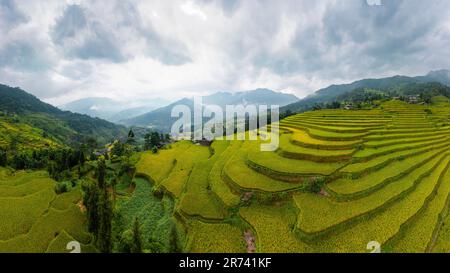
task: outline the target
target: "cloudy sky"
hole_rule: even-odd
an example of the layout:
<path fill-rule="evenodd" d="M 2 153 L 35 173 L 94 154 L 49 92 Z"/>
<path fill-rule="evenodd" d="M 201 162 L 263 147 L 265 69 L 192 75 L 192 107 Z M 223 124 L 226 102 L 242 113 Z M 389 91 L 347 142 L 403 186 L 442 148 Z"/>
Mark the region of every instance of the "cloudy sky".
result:
<path fill-rule="evenodd" d="M 420 75 L 435 69 L 450 68 L 450 0 L 320 0 L 316 1 L 234 0 L 152 0 L 91 0 L 87 1 L 37 0 L 0 0 L 0 83 L 21 87 L 46 101 L 58 105 L 83 97 L 107 97 L 118 100 L 127 101 L 160 97 L 172 99 L 221 91 L 249 90 L 261 87 L 295 94 L 301 97 L 330 84 L 348 82 L 362 78 L 388 76 L 397 74 Z"/>

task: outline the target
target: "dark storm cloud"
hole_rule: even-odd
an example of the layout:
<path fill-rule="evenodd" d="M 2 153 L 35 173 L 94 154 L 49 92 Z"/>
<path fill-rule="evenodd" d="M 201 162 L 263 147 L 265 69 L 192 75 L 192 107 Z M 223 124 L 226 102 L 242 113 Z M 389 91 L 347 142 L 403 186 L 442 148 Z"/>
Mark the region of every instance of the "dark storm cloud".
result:
<path fill-rule="evenodd" d="M 152 22 L 145 24 L 142 19 L 140 13 L 132 3 L 123 1 L 121 2 L 117 2 L 115 6 L 115 10 L 122 15 L 121 20 L 119 20 L 118 24 L 125 29 L 129 29 L 137 35 L 144 38 L 146 41 L 147 48 L 145 50 L 145 54 L 167 65 L 182 65 L 192 61 L 186 46 L 181 42 L 175 39 L 161 36 L 155 28 Z"/>
<path fill-rule="evenodd" d="M 220 2 L 224 11 L 227 15 L 231 15 L 238 9 L 239 5 L 239 1 L 237 0 L 222 0 L 218 2 Z"/>
<path fill-rule="evenodd" d="M 347 75 L 362 76 L 367 75 L 367 70 L 372 73 L 381 71 L 387 68 L 391 70 L 401 69 L 408 65 L 416 67 L 422 65 L 417 62 L 432 51 L 436 44 L 430 42 L 430 37 L 442 24 L 448 17 L 450 1 L 441 1 L 391 0 L 382 1 L 382 5 L 376 6 L 369 6 L 365 0 L 348 0 L 344 1 L 330 1 L 325 7 L 323 14 L 318 14 L 320 20 L 315 24 L 297 28 L 295 36 L 292 40 L 289 55 L 282 52 L 275 53 L 264 51 L 252 58 L 254 65 L 271 69 L 274 73 L 282 75 L 290 75 L 299 73 L 329 77 L 343 77 Z M 295 6 L 295 0 L 287 5 Z M 277 24 L 276 17 L 270 21 Z M 449 41 L 439 41 L 444 43 Z"/>
<path fill-rule="evenodd" d="M 181 65 L 191 61 L 186 46 L 175 39 L 165 38 L 159 35 L 151 24 L 144 25 L 141 19 L 141 15 L 131 3 L 123 1 L 111 2 L 117 15 L 116 21 L 108 22 L 99 17 L 94 16 L 93 11 L 89 11 L 78 5 L 71 5 L 66 8 L 63 15 L 58 19 L 52 32 L 52 38 L 54 43 L 59 46 L 63 54 L 76 58 L 85 59 L 102 59 L 117 62 L 125 62 L 133 54 L 124 52 L 129 42 L 122 34 L 145 38 L 147 46 L 145 54 L 167 65 Z M 90 12 L 90 16 L 86 15 Z"/>
<path fill-rule="evenodd" d="M 40 38 L 35 35 L 27 35 L 37 30 L 33 27 L 29 27 L 25 29 L 20 29 L 21 27 L 29 22 L 29 17 L 19 10 L 15 1 L 9 0 L 0 0 L 0 68 L 7 68 L 25 72 L 36 71 L 44 71 L 52 67 L 54 63 L 45 43 Z"/>
<path fill-rule="evenodd" d="M 3 28 L 3 27 L 10 28 L 14 27 L 16 25 L 27 21 L 27 17 L 21 12 L 17 9 L 13 0 L 0 0 L 0 27 Z"/>
<path fill-rule="evenodd" d="M 58 42 L 63 40 L 67 38 L 71 38 L 75 37 L 78 32 L 84 30 L 87 26 L 87 22 L 84 11 L 79 5 L 70 5 L 66 7 L 66 8 L 62 16 L 58 19 L 54 28 L 52 32 L 52 36 L 54 41 Z"/>
<path fill-rule="evenodd" d="M 85 11 L 80 5 L 68 5 L 62 16 L 57 20 L 52 33 L 52 38 L 54 43 L 59 46 L 63 54 L 76 58 L 85 59 L 104 59 L 116 62 L 126 61 L 121 51 L 120 45 L 115 37 L 114 33 L 110 32 L 99 22 L 93 17 L 94 20 L 88 21 L 86 17 Z"/>
<path fill-rule="evenodd" d="M 160 37 L 150 28 L 146 29 L 141 29 L 141 34 L 146 38 L 148 47 L 147 52 L 148 55 L 164 64 L 169 65 L 182 65 L 188 63 L 192 61 L 190 57 L 187 49 L 185 45 L 181 43 L 174 39 L 164 38 Z"/>
<path fill-rule="evenodd" d="M 8 44 L 4 49 L 0 50 L 0 67 L 7 67 L 23 71 L 41 71 L 49 69 L 52 65 L 51 61 L 46 54 L 43 48 L 39 47 L 39 45 L 31 41 L 29 42 L 23 40 L 21 41 L 15 41 Z"/>

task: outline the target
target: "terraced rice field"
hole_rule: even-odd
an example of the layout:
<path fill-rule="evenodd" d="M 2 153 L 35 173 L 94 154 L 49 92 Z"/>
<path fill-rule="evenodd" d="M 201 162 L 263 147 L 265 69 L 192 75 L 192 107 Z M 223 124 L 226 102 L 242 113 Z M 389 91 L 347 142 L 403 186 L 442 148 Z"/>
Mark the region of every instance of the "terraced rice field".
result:
<path fill-rule="evenodd" d="M 92 240 L 91 236 L 86 230 L 85 226 L 86 218 L 77 203 L 82 199 L 81 192 L 78 187 L 67 193 L 57 195 L 54 190 L 56 182 L 49 178 L 46 172 L 14 172 L 4 168 L 0 168 L 0 219 L 9 219 L 5 221 L 0 221 L 0 252 L 27 253 L 59 252 L 67 253 L 66 245 L 71 241 L 80 241 L 83 252 L 94 252 L 95 250 L 90 244 Z"/>
<path fill-rule="evenodd" d="M 385 252 L 450 252 L 450 167 L 450 102 L 442 98 L 434 98 L 432 105 L 412 105 L 397 100 L 384 102 L 375 110 L 325 110 L 309 112 L 289 117 L 280 122 L 280 145 L 276 152 L 261 152 L 259 148 L 261 141 L 215 141 L 210 149 L 215 152 L 205 156 L 203 152 L 209 149 L 184 142 L 154 157 L 150 162 L 147 156 L 139 164 L 139 168 L 146 171 L 152 180 L 160 184 L 175 200 L 175 211 L 177 220 L 187 233 L 186 251 L 201 252 L 241 252 L 249 250 L 244 234 L 251 233 L 256 243 L 256 252 L 369 252 L 366 245 L 371 241 L 378 241 Z M 188 151 L 193 160 L 173 163 L 175 156 L 182 157 L 183 151 Z M 317 194 L 309 190 L 311 183 L 323 182 L 321 191 Z"/>
<path fill-rule="evenodd" d="M 55 148 L 62 146 L 55 141 L 48 138 L 43 138 L 43 131 L 23 123 L 14 123 L 4 117 L 0 117 L 0 148 L 6 149 L 14 140 L 17 144 L 17 150 L 30 150 L 46 148 L 50 147 Z"/>

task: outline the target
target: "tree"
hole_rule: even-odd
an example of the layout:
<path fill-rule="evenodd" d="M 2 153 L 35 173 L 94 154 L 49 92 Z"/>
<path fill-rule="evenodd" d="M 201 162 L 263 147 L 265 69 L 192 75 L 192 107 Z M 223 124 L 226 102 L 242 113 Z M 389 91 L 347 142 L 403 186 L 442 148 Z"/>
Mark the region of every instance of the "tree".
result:
<path fill-rule="evenodd" d="M 118 173 L 120 172 L 120 168 L 119 171 L 113 173 L 110 177 L 109 182 L 112 188 L 113 200 L 113 204 L 117 203 L 116 202 L 117 192 L 117 186 L 119 178 L 118 177 Z"/>
<path fill-rule="evenodd" d="M 152 131 L 150 140 L 152 147 L 154 147 L 160 144 L 161 141 L 160 134 L 157 133 L 157 132 L 153 132 Z"/>
<path fill-rule="evenodd" d="M 90 138 L 87 138 L 86 143 L 87 148 L 89 153 L 91 153 L 97 148 L 98 144 L 96 139 L 92 137 L 88 137 Z"/>
<path fill-rule="evenodd" d="M 9 145 L 9 150 L 13 152 L 13 153 L 17 152 L 18 148 L 18 139 L 17 137 L 13 137 L 11 140 L 11 141 Z"/>
<path fill-rule="evenodd" d="M 315 104 L 313 107 L 313 110 L 316 111 L 323 109 L 322 108 L 322 106 L 320 104 L 316 103 Z"/>
<path fill-rule="evenodd" d="M 161 135 L 157 132 L 152 132 L 150 133 L 149 133 L 144 136 L 145 142 L 145 150 L 153 150 L 151 149 L 157 146 L 164 140 L 161 136 L 163 137 L 162 133 Z"/>
<path fill-rule="evenodd" d="M 86 160 L 85 155 L 83 151 L 83 150 L 80 149 L 78 152 L 78 156 L 79 164 L 82 166 L 84 166 L 85 160 Z"/>
<path fill-rule="evenodd" d="M 98 161 L 97 164 L 97 173 L 98 187 L 102 190 L 106 190 L 105 175 L 106 177 L 106 166 L 104 158 L 101 157 Z"/>
<path fill-rule="evenodd" d="M 144 150 L 150 150 L 152 147 L 151 138 L 151 134 L 146 134 L 144 137 Z"/>
<path fill-rule="evenodd" d="M 130 248 L 131 253 L 142 253 L 142 238 L 140 230 L 140 226 L 139 219 L 136 217 L 134 220 L 133 224 L 132 233 L 133 241 L 132 239 L 132 244 Z"/>
<path fill-rule="evenodd" d="M 125 148 L 123 143 L 120 140 L 115 142 L 111 150 L 111 155 L 115 155 L 120 157 L 120 156 L 124 155 L 124 152 Z"/>
<path fill-rule="evenodd" d="M 90 232 L 93 233 L 96 239 L 96 243 L 100 251 L 106 253 L 111 252 L 112 245 L 111 240 L 111 236 L 113 212 L 113 208 L 105 180 L 106 172 L 106 165 L 104 159 L 100 158 L 98 161 L 97 172 L 97 183 L 90 181 L 83 182 L 82 189 L 84 193 L 83 198 L 83 202 L 87 209 L 88 221 L 88 227 Z"/>
<path fill-rule="evenodd" d="M 21 170 L 26 169 L 29 165 L 30 159 L 28 155 L 24 153 L 20 153 L 22 154 L 15 154 L 12 161 L 12 166 L 17 170 Z"/>
<path fill-rule="evenodd" d="M 432 101 L 433 94 L 431 92 L 428 92 L 420 94 L 420 99 L 424 102 L 428 104 L 430 104 Z"/>
<path fill-rule="evenodd" d="M 334 109 L 339 109 L 341 107 L 341 103 L 337 101 L 333 101 L 331 104 L 331 108 Z"/>
<path fill-rule="evenodd" d="M 135 143 L 135 135 L 133 131 L 132 130 L 131 128 L 128 134 L 127 143 L 127 144 L 134 145 Z"/>
<path fill-rule="evenodd" d="M 111 237 L 112 226 L 113 210 L 112 202 L 111 202 L 105 179 L 106 175 L 106 166 L 104 158 L 100 158 L 98 161 L 97 173 L 98 187 L 100 192 L 97 209 L 98 211 L 98 217 L 99 221 L 98 226 L 97 241 L 97 245 L 102 253 L 110 253 L 112 248 Z"/>
<path fill-rule="evenodd" d="M 97 237 L 97 245 L 100 251 L 104 253 L 110 253 L 112 248 L 112 227 L 113 209 L 109 194 L 106 188 L 100 194 L 98 206 L 99 220 L 99 225 Z"/>
<path fill-rule="evenodd" d="M 97 236 L 99 228 L 99 219 L 98 208 L 99 198 L 100 192 L 97 183 L 90 181 L 85 181 L 82 183 L 83 197 L 83 203 L 86 208 L 88 221 L 88 230 L 96 236 Z"/>
<path fill-rule="evenodd" d="M 181 250 L 178 244 L 178 235 L 176 230 L 176 226 L 174 225 L 173 224 L 170 233 L 170 252 L 173 253 L 180 253 L 181 251 Z"/>
<path fill-rule="evenodd" d="M 1 149 L 0 152 L 0 166 L 6 166 L 7 164 L 7 152 L 5 150 Z"/>
<path fill-rule="evenodd" d="M 289 109 L 284 112 L 280 114 L 280 120 L 281 120 L 290 116 L 294 115 L 294 113 Z"/>

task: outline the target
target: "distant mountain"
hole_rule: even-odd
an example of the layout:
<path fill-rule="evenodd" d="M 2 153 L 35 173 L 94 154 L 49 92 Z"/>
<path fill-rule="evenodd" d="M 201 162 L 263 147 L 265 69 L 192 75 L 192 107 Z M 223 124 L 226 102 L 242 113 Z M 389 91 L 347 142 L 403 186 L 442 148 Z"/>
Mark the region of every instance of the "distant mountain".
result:
<path fill-rule="evenodd" d="M 18 88 L 14 88 L 4 85 L 0 85 L 0 111 L 9 115 L 16 114 L 18 117 L 18 121 L 42 130 L 49 136 L 61 143 L 68 144 L 73 144 L 89 137 L 96 138 L 99 143 L 106 143 L 112 139 L 127 134 L 126 128 L 98 118 L 93 118 L 89 116 L 61 110 L 49 104 L 43 102 L 34 96 Z"/>
<path fill-rule="evenodd" d="M 116 101 L 108 98 L 96 97 L 90 97 L 77 100 L 61 106 L 62 109 L 73 112 L 83 114 L 108 120 L 108 121 L 115 122 L 120 120 L 127 119 L 143 114 L 168 104 L 168 101 L 160 98 L 141 102 L 132 104 Z"/>
<path fill-rule="evenodd" d="M 173 108 L 177 105 L 186 105 L 193 110 L 194 104 L 192 99 L 184 98 L 169 105 L 155 110 L 139 116 L 127 120 L 123 120 L 118 122 L 130 126 L 141 126 L 151 128 L 165 132 L 169 132 L 172 125 L 177 119 L 171 117 L 171 112 Z"/>
<path fill-rule="evenodd" d="M 297 102 L 287 105 L 280 110 L 281 112 L 289 110 L 295 112 L 300 112 L 309 110 L 317 103 L 329 103 L 344 97 L 344 95 L 355 90 L 373 89 L 390 93 L 407 92 L 407 87 L 416 90 L 418 93 L 420 90 L 416 85 L 435 82 L 444 85 L 450 85 L 450 70 L 439 70 L 437 71 L 433 71 L 424 76 L 411 77 L 403 76 L 398 76 L 376 79 L 363 79 L 349 84 L 333 85 L 319 90 L 307 97 Z"/>
<path fill-rule="evenodd" d="M 139 107 L 136 107 L 123 110 L 112 115 L 107 118 L 109 121 L 117 123 L 121 121 L 122 120 L 130 119 L 144 114 L 159 108 L 160 107 L 154 107 L 143 106 Z"/>
<path fill-rule="evenodd" d="M 220 92 L 202 98 L 204 105 L 217 105 L 225 109 L 225 105 L 244 105 L 248 104 L 263 105 L 276 105 L 283 106 L 299 100 L 295 95 L 281 93 L 266 89 L 257 89 L 249 91 L 236 93 Z M 128 125 L 133 125 L 149 127 L 166 132 L 170 131 L 172 124 L 178 119 L 174 118 L 171 118 L 171 110 L 177 105 L 185 105 L 192 109 L 194 104 L 192 99 L 185 98 L 165 107 L 161 108 L 131 119 L 121 121 L 121 123 Z"/>
<path fill-rule="evenodd" d="M 230 105 L 248 104 L 265 105 L 276 105 L 283 106 L 298 100 L 298 99 L 295 95 L 282 93 L 266 89 L 258 89 L 249 91 L 233 93 L 225 92 L 220 92 L 207 96 L 203 97 L 203 103 L 208 104 L 213 104 L 221 106 Z"/>
<path fill-rule="evenodd" d="M 84 114 L 88 115 L 92 117 L 97 117 L 105 119 L 124 108 L 117 102 L 108 98 L 94 97 L 92 98 L 86 98 L 74 101 L 67 104 L 61 106 L 61 109 L 77 113 Z"/>
<path fill-rule="evenodd" d="M 449 85 L 450 85 L 450 70 L 447 70 L 443 69 L 445 70 L 441 70 L 433 71 L 429 72 L 426 76 L 422 76 L 416 77 L 415 78 L 423 82 L 438 82 L 442 84 Z"/>

